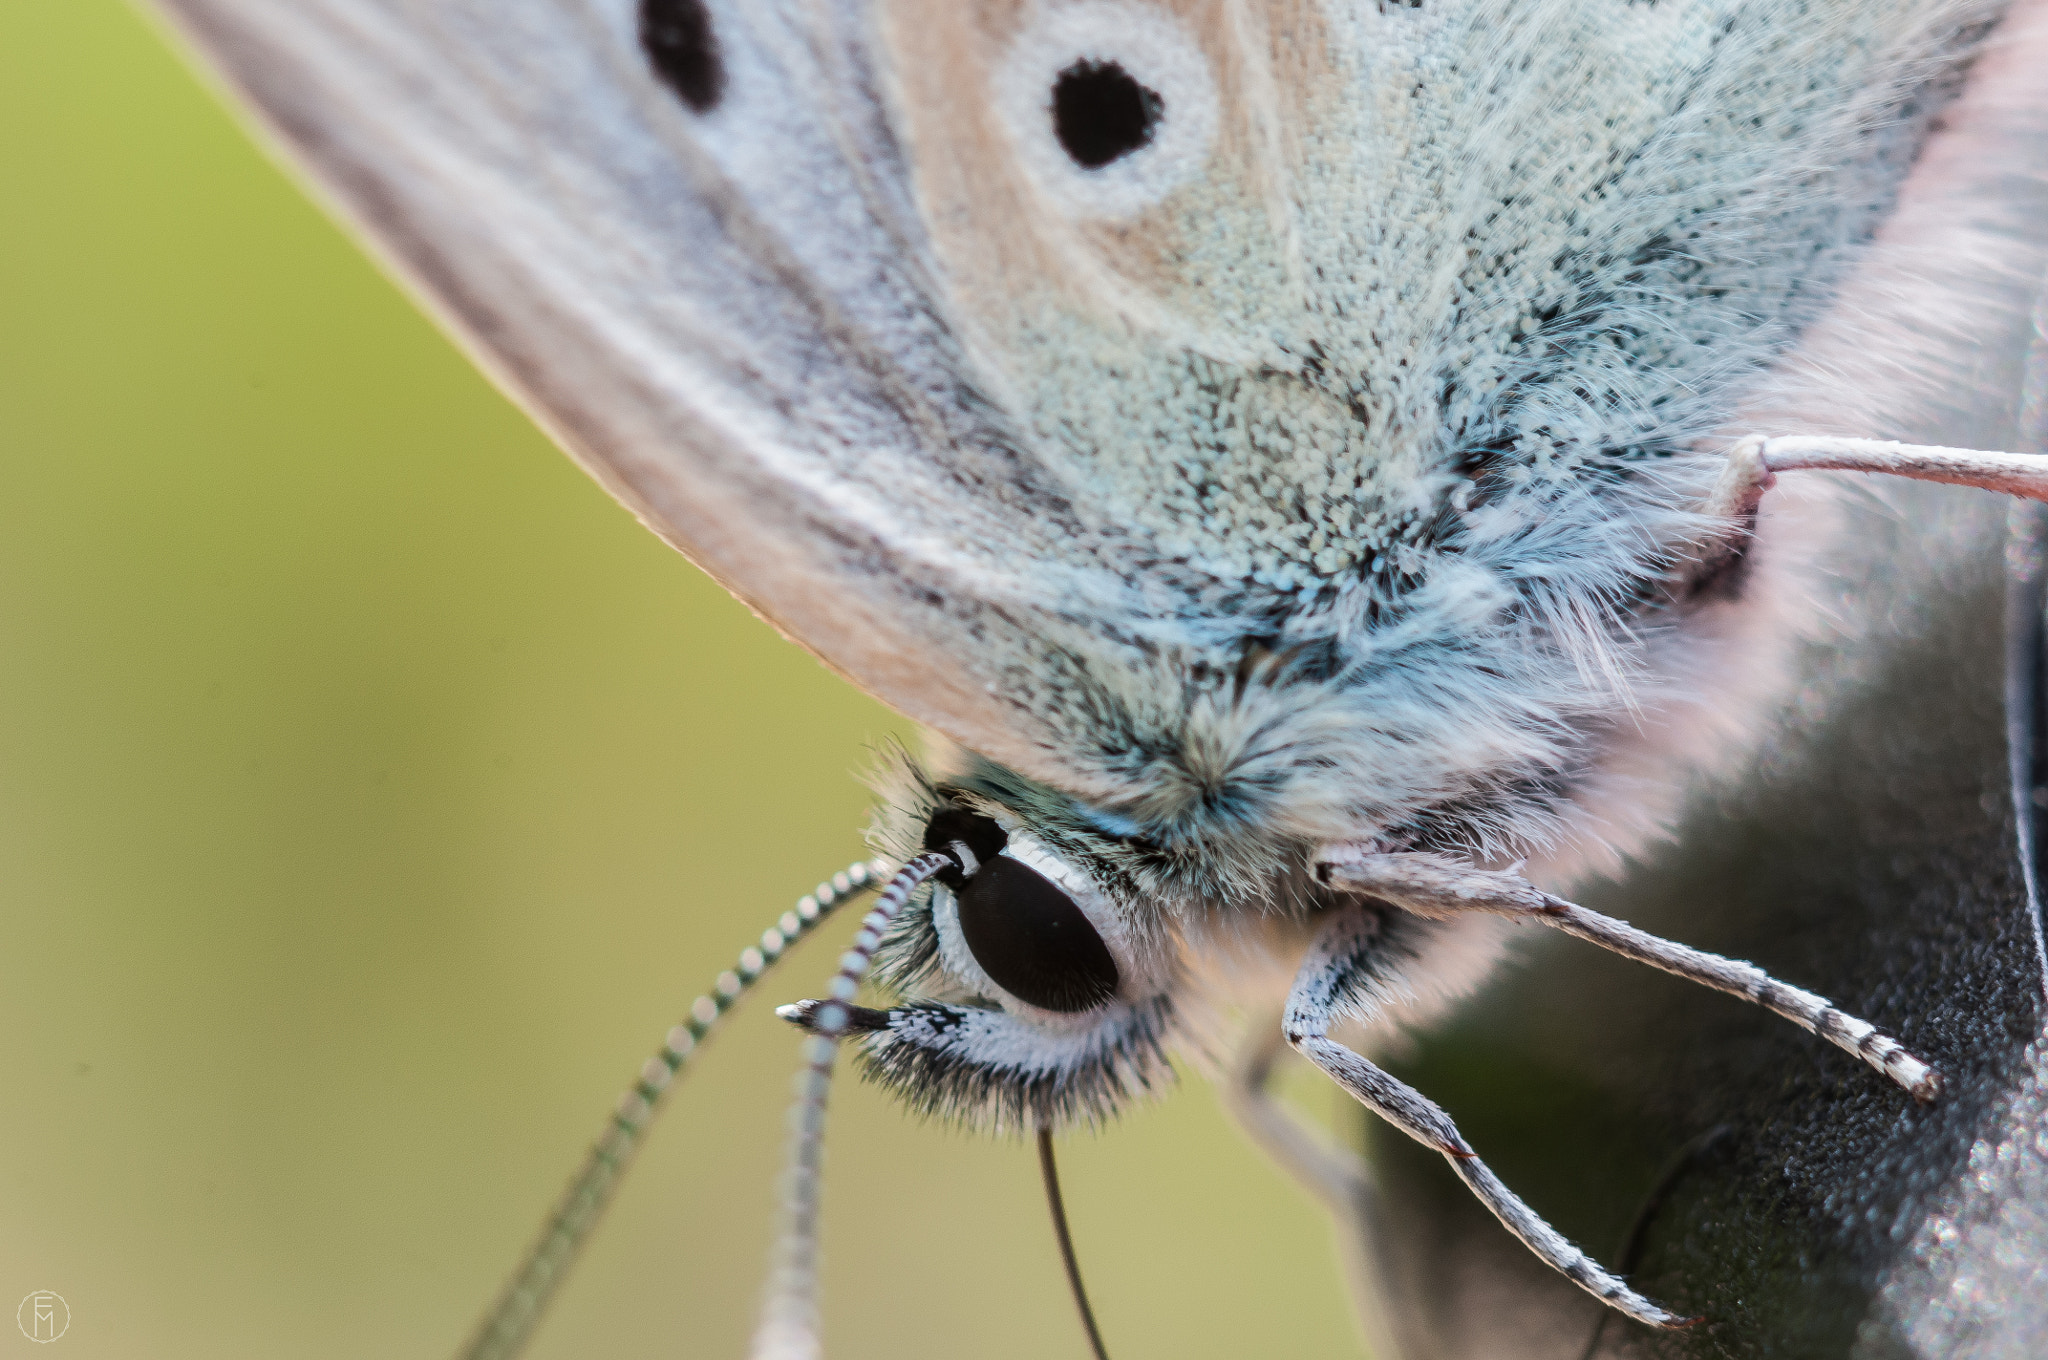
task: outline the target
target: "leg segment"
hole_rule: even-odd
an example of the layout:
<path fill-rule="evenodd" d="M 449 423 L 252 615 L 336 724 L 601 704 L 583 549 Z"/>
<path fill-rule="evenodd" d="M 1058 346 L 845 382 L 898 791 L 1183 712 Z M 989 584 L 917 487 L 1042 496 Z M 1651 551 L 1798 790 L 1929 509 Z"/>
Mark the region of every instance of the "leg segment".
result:
<path fill-rule="evenodd" d="M 1325 860 L 1318 872 L 1331 885 L 1365 894 L 1424 917 L 1445 918 L 1464 912 L 1479 911 L 1550 926 L 1642 963 L 1758 1004 L 1862 1059 L 1925 1103 L 1941 1093 L 1941 1075 L 1875 1026 L 1838 1010 L 1827 999 L 1777 980 L 1754 965 L 1672 943 L 1546 893 L 1516 874 L 1474 869 L 1432 854 L 1347 854 Z"/>
<path fill-rule="evenodd" d="M 1276 1063 L 1287 1048 L 1278 1013 L 1253 1021 L 1248 1040 L 1219 1089 L 1226 1109 L 1250 1140 L 1310 1193 L 1330 1213 L 1336 1228 L 1337 1247 L 1357 1308 L 1357 1321 L 1366 1335 L 1369 1355 L 1398 1355 L 1397 1339 L 1388 1328 L 1389 1309 L 1382 1290 L 1388 1275 L 1371 1221 L 1378 1194 L 1365 1160 L 1352 1149 L 1322 1137 L 1273 1094 L 1270 1085 Z"/>
<path fill-rule="evenodd" d="M 1351 1150 L 1321 1139 L 1274 1096 L 1269 1086 L 1275 1063 L 1287 1044 L 1279 1024 L 1257 1025 L 1221 1091 L 1226 1107 L 1247 1136 L 1340 1219 L 1352 1219 L 1374 1192 L 1365 1161 Z"/>
<path fill-rule="evenodd" d="M 2048 501 L 2048 456 L 1904 444 L 1894 441 L 1809 436 L 1746 437 L 1730 450 L 1728 467 L 1712 497 L 1710 511 L 1737 518 L 1753 511 L 1777 473 L 1800 470 L 1841 470 L 1873 473 L 1980 488 L 2032 500 Z"/>
<path fill-rule="evenodd" d="M 2048 458 L 2034 455 L 1903 444 L 1896 441 L 1796 436 L 1758 440 L 1760 462 L 1771 473 L 1808 469 L 1860 471 L 1974 487 L 2034 500 L 2048 500 Z"/>
<path fill-rule="evenodd" d="M 1543 1260 L 1602 1301 L 1647 1324 L 1668 1328 L 1688 1325 L 1691 1320 L 1678 1317 L 1636 1293 L 1581 1252 L 1504 1186 L 1468 1145 L 1447 1114 L 1427 1098 L 1326 1035 L 1333 1020 L 1366 1008 L 1358 983 L 1372 971 L 1372 955 L 1379 942 L 1379 924 L 1370 910 L 1354 905 L 1333 911 L 1304 962 L 1289 997 L 1283 1028 L 1287 1041 L 1333 1078 L 1356 1099 L 1408 1135 L 1442 1153 L 1480 1200 L 1509 1230 Z"/>

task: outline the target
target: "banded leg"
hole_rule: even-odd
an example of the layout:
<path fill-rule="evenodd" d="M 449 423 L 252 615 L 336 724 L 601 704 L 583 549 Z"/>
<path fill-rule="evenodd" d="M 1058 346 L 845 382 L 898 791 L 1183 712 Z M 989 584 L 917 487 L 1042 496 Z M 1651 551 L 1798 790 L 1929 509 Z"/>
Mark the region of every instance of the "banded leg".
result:
<path fill-rule="evenodd" d="M 1473 910 L 1550 926 L 1637 961 L 1759 1005 L 1857 1056 L 1924 1103 L 1939 1098 L 1941 1075 L 1871 1023 L 1838 1010 L 1825 998 L 1778 980 L 1756 966 L 1668 941 L 1544 892 L 1517 874 L 1475 869 L 1435 855 L 1410 853 L 1343 855 L 1325 859 L 1318 871 L 1328 884 L 1368 895 L 1420 916 L 1442 919 Z"/>
<path fill-rule="evenodd" d="M 1367 908 L 1353 906 L 1334 912 L 1308 953 L 1290 993 L 1282 1028 L 1289 1043 L 1334 1079 L 1357 1100 L 1409 1136 L 1443 1154 L 1483 1205 L 1542 1260 L 1607 1304 L 1646 1324 L 1663 1328 L 1684 1327 L 1697 1320 L 1676 1316 L 1635 1292 L 1562 1236 L 1504 1185 L 1478 1157 L 1446 1113 L 1420 1093 L 1326 1035 L 1334 1018 L 1366 1008 L 1358 983 L 1371 969 L 1371 955 L 1379 943 L 1379 926 Z"/>

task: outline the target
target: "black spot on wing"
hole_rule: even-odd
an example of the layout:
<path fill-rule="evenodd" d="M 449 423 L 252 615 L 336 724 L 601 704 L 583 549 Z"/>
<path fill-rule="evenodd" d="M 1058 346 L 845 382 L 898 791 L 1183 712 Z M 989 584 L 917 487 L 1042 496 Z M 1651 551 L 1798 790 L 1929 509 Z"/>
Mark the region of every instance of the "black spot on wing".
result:
<path fill-rule="evenodd" d="M 725 73 L 711 19 L 702 0 L 641 0 L 639 31 L 641 44 L 658 75 L 695 113 L 707 113 L 716 107 L 724 91 Z"/>
<path fill-rule="evenodd" d="M 1117 63 L 1082 60 L 1061 71 L 1050 97 L 1055 134 L 1064 150 L 1084 169 L 1098 169 L 1149 144 L 1165 108 L 1159 95 L 1139 82 Z"/>

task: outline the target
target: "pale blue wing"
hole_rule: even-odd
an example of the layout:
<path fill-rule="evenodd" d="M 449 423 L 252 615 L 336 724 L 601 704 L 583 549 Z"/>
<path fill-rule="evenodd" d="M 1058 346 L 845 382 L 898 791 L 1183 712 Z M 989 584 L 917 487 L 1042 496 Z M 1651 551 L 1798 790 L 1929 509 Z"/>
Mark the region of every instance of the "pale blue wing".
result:
<path fill-rule="evenodd" d="M 494 377 L 591 472 L 650 526 L 789 635 L 888 703 L 1020 768 L 1060 777 L 1058 723 L 1033 701 L 1050 652 L 1084 649 L 1107 666 L 1118 627 L 1144 615 L 1134 589 L 1092 547 L 1061 486 L 1032 461 L 965 354 L 932 277 L 935 261 L 879 91 L 884 83 L 861 6 L 713 3 L 723 89 L 710 112 L 696 112 L 651 69 L 632 0 L 168 0 L 165 9 L 277 140 Z"/>

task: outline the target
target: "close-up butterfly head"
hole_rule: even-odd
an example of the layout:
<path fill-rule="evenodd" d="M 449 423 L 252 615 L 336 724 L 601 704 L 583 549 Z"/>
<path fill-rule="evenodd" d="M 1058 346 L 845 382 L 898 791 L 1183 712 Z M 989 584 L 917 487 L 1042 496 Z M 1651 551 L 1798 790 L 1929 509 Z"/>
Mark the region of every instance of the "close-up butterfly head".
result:
<path fill-rule="evenodd" d="M 1106 1121 L 1125 1100 L 1169 1083 L 1166 1042 L 1176 1027 L 1175 995 L 1182 988 L 1173 918 L 1152 906 L 1139 879 L 1118 867 L 1112 846 L 1069 818 L 1066 826 L 1034 791 L 995 772 L 936 786 L 907 758 L 899 765 L 900 783 L 878 830 L 884 862 L 907 863 L 928 854 L 947 861 L 892 926 L 877 951 L 876 980 L 909 1004 L 857 1018 L 862 1062 L 871 1074 L 920 1109 L 1000 1130 L 1024 1131 Z"/>
<path fill-rule="evenodd" d="M 867 1071 L 921 1110 L 1001 1133 L 1104 1123 L 1126 1102 L 1163 1089 L 1169 1050 L 1208 1057 L 1232 1002 L 1261 993 L 1276 968 L 1292 971 L 1307 943 L 1302 921 L 1344 896 L 1314 881 L 1305 855 L 1279 867 L 1250 911 L 1228 897 L 1206 898 L 1191 892 L 1187 871 L 1142 837 L 1103 828 L 1102 819 L 1050 790 L 963 752 L 942 750 L 958 768 L 941 780 L 908 755 L 894 753 L 876 782 L 883 801 L 872 832 L 880 864 L 907 864 L 925 855 L 947 860 L 910 898 L 877 943 L 871 977 L 886 990 L 911 1001 L 898 1011 L 863 1011 L 854 1022 Z M 1387 963 L 1444 929 L 1416 919 Z M 787 1017 L 807 1021 L 812 1011 L 796 1006 Z"/>
<path fill-rule="evenodd" d="M 1976 418 L 2014 405 L 2048 259 L 2048 5 L 2021 0 L 162 0 L 160 8 L 274 143 L 556 439 L 649 527 L 837 672 L 931 731 L 930 754 L 883 757 L 872 855 L 779 919 L 656 1054 L 469 1354 L 514 1354 L 602 1208 L 659 1100 L 720 1015 L 837 905 L 871 891 L 870 909 L 825 989 L 778 1012 L 806 1035 L 778 1252 L 756 1356 L 818 1355 L 817 1228 L 826 1100 L 839 1049 L 913 1111 L 1038 1141 L 1057 1219 L 1051 1135 L 1103 1124 L 1190 1064 L 1225 1081 L 1250 1134 L 1335 1208 L 1367 1173 L 1304 1142 L 1265 1079 L 1290 1049 L 1362 1106 L 1433 1152 L 1538 1260 L 1650 1329 L 1693 1326 L 1567 1239 L 1487 1165 L 1443 1108 L 1374 1058 L 1391 1028 L 1425 1026 L 1482 984 L 1516 925 L 1543 926 L 1766 1009 L 1863 1062 L 1864 1098 L 1911 1110 L 1942 1100 L 1945 1071 L 1874 1024 L 1754 965 L 1665 939 L 1568 899 L 1670 836 L 1690 792 L 1767 764 L 1782 715 L 1818 706 L 1801 666 L 1849 617 L 1830 572 L 1915 479 L 2044 500 L 2048 469 Z"/>

